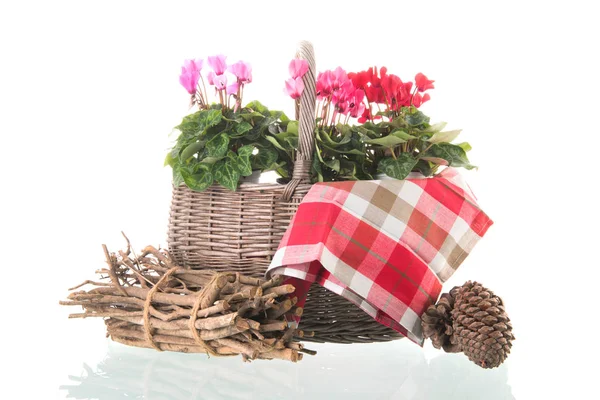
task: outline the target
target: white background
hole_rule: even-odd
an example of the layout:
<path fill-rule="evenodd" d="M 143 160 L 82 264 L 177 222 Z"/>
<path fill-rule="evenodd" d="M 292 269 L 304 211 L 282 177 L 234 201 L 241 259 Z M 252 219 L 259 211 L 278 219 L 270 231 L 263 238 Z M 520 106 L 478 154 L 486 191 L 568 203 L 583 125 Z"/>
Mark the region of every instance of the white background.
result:
<path fill-rule="evenodd" d="M 312 2 L 209 2 L 57 1 L 7 1 L 0 5 L 0 81 L 1 299 L 0 338 L 3 372 L 0 398 L 65 398 L 69 391 L 58 387 L 79 384 L 68 376 L 88 376 L 83 363 L 105 378 L 98 387 L 84 386 L 78 398 L 92 398 L 110 385 L 119 399 L 125 391 L 148 398 L 306 398 L 438 398 L 505 398 L 534 398 L 594 397 L 598 352 L 596 348 L 599 220 L 594 193 L 597 183 L 599 65 L 597 59 L 599 28 L 593 2 L 573 1 L 430 2 L 426 1 Z M 479 280 L 504 298 L 517 338 L 511 355 L 500 369 L 481 371 L 462 356 L 444 355 L 428 344 L 423 350 L 405 340 L 389 344 L 314 347 L 321 353 L 296 365 L 274 362 L 244 364 L 238 359 L 218 360 L 124 348 L 105 340 L 101 320 L 67 320 L 69 310 L 57 305 L 68 294 L 67 288 L 91 277 L 103 264 L 102 242 L 117 251 L 124 244 L 119 231 L 125 231 L 137 249 L 149 244 L 165 246 L 170 192 L 170 170 L 162 167 L 171 130 L 187 111 L 188 95 L 177 81 L 183 59 L 225 53 L 230 61 L 245 60 L 253 65 L 254 82 L 246 89 L 245 101 L 256 100 L 292 115 L 292 103 L 282 92 L 288 64 L 300 39 L 314 42 L 318 69 L 360 70 L 377 64 L 409 81 L 419 71 L 436 81 L 431 101 L 421 108 L 434 122 L 447 120 L 449 128 L 463 128 L 462 138 L 472 143 L 471 161 L 481 168 L 465 174 L 483 208 L 496 222 L 444 289 L 470 280 Z M 270 395 L 260 379 L 277 383 Z"/>

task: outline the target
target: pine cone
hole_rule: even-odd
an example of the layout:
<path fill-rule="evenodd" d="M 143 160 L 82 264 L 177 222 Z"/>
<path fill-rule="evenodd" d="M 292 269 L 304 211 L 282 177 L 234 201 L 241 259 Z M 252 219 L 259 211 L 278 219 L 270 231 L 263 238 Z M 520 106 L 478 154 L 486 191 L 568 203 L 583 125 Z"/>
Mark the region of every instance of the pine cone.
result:
<path fill-rule="evenodd" d="M 431 338 L 433 346 L 438 349 L 442 348 L 447 352 L 452 353 L 461 351 L 460 345 L 453 335 L 454 330 L 452 317 L 451 313 L 455 303 L 455 298 L 451 294 L 446 293 L 441 296 L 436 305 L 431 305 L 422 316 L 422 322 L 423 334 L 425 338 Z"/>
<path fill-rule="evenodd" d="M 470 360 L 484 368 L 493 368 L 499 366 L 506 358 L 510 351 L 514 337 L 512 333 L 512 326 L 506 313 L 501 299 L 490 290 L 475 282 L 468 281 L 463 286 L 453 288 L 449 294 L 443 294 L 437 304 L 428 308 L 422 317 L 423 334 L 427 338 L 431 338 L 434 347 L 443 349 L 448 352 L 464 352 Z"/>

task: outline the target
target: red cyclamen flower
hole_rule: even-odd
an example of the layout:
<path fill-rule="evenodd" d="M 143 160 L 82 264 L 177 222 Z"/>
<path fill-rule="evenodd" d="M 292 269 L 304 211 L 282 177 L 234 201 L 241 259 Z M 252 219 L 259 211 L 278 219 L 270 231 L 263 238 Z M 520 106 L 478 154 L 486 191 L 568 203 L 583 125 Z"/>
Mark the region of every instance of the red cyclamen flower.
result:
<path fill-rule="evenodd" d="M 419 92 L 423 92 L 429 89 L 433 89 L 434 88 L 433 84 L 434 80 L 429 80 L 424 74 L 420 73 L 416 74 L 415 79 L 416 86 Z"/>
<path fill-rule="evenodd" d="M 423 96 L 419 93 L 415 93 L 412 99 L 412 105 L 413 105 L 417 108 L 418 108 L 424 103 L 429 100 L 430 100 L 430 95 L 427 93 L 426 92 Z"/>
<path fill-rule="evenodd" d="M 356 73 L 349 74 L 349 76 L 352 80 L 355 87 L 358 88 L 362 88 L 365 92 L 368 102 L 384 104 L 386 101 L 384 92 L 381 86 L 381 79 L 378 75 L 377 67 L 372 67 L 367 70 Z M 386 67 L 382 67 L 380 72 L 384 77 L 387 70 Z"/>

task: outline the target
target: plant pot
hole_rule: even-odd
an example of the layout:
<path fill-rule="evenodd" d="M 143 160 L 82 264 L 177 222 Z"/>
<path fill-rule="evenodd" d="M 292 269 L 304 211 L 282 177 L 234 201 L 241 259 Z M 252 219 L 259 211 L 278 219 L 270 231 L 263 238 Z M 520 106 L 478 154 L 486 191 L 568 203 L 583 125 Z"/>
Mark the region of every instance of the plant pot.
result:
<path fill-rule="evenodd" d="M 255 170 L 250 176 L 244 177 L 240 180 L 240 183 L 266 184 L 276 184 L 279 176 L 275 171 L 269 171 L 263 172 L 259 170 Z"/>

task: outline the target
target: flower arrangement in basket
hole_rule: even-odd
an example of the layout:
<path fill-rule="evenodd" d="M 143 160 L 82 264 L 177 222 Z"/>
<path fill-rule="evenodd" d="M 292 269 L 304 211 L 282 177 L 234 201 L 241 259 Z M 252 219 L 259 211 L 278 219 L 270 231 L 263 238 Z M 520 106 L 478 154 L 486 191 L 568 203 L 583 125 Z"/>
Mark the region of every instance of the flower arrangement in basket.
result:
<path fill-rule="evenodd" d="M 401 80 L 397 75 L 387 73 L 387 67 L 372 67 L 364 71 L 348 73 L 340 67 L 334 70 L 326 70 L 318 75 L 316 85 L 317 97 L 316 142 L 312 175 L 314 181 L 369 180 L 383 174 L 396 179 L 404 179 L 412 172 L 418 172 L 426 176 L 433 176 L 441 166 L 472 168 L 466 154 L 472 147 L 467 143 L 452 144 L 459 134 L 460 130 L 443 131 L 447 123 L 430 124 L 430 118 L 418 109 L 431 98 L 427 91 L 434 88 L 433 81 L 421 73 L 416 74 L 414 82 Z M 286 83 L 286 91 L 292 98 L 296 98 L 304 91 L 301 82 L 294 78 L 295 65 L 300 61 L 294 60 L 290 66 L 291 77 Z"/>
<path fill-rule="evenodd" d="M 466 154 L 472 147 L 466 142 L 453 144 L 461 130 L 444 130 L 446 123 L 430 124 L 430 118 L 418 109 L 431 98 L 427 91 L 434 88 L 434 82 L 421 73 L 416 74 L 414 83 L 388 73 L 386 67 L 372 67 L 367 70 L 348 73 L 340 67 L 319 73 L 316 81 L 317 109 L 315 132 L 316 141 L 311 169 L 311 181 L 367 180 L 383 176 L 404 180 L 412 171 L 431 177 L 443 166 L 474 168 Z M 244 86 L 252 82 L 251 66 L 242 60 L 227 66 L 225 55 L 207 57 L 208 68 L 204 68 L 204 60 L 185 60 L 179 81 L 191 96 L 190 105 L 198 107 L 198 111 L 184 117 L 176 129 L 179 134 L 176 143 L 166 157 L 165 164 L 172 166 L 174 186 L 184 183 L 192 190 L 203 191 L 216 182 L 234 192 L 242 178 L 256 172 L 275 171 L 283 178 L 291 177 L 294 161 L 294 152 L 298 146 L 298 122 L 291 120 L 281 111 L 271 111 L 255 100 L 242 107 Z M 308 69 L 307 60 L 295 59 L 289 65 L 290 79 L 285 82 L 285 92 L 297 102 L 304 89 L 303 77 Z M 206 83 L 213 89 L 218 102 L 210 105 Z"/>
<path fill-rule="evenodd" d="M 450 167 L 474 168 L 467 158 L 469 143 L 453 143 L 460 130 L 444 130 L 446 123 L 433 124 L 419 108 L 429 100 L 434 81 L 419 72 L 414 82 L 404 81 L 383 67 L 348 73 L 340 67 L 316 75 L 311 46 L 303 48 L 303 56 L 289 63 L 290 78 L 285 84 L 285 92 L 296 101 L 297 122 L 256 102 L 243 103 L 244 86 L 252 81 L 250 66 L 242 61 L 227 66 L 224 56 L 208 57 L 206 68 L 201 60 L 186 60 L 179 80 L 191 96 L 191 105 L 199 109 L 184 118 L 177 128 L 178 138 L 165 162 L 173 168 L 173 198 L 169 226 L 169 252 L 176 264 L 188 268 L 238 272 L 257 278 L 273 272 L 293 276 L 313 277 L 303 283 L 294 281 L 304 329 L 316 333 L 309 340 L 348 343 L 386 341 L 406 336 L 420 345 L 426 337 L 434 338 L 435 347 L 472 354 L 476 363 L 486 357 L 488 365 L 495 365 L 510 351 L 511 329 L 507 324 L 484 330 L 462 311 L 453 311 L 459 290 L 431 310 L 440 293 L 442 283 L 451 276 L 492 222 L 478 207 L 470 193 Z M 421 271 L 412 284 L 422 286 L 407 297 L 391 286 L 373 297 L 393 296 L 403 311 L 383 310 L 369 299 L 369 289 L 386 281 L 353 279 L 353 269 L 340 276 L 294 269 L 292 264 L 309 265 L 316 260 L 331 272 L 319 249 L 310 252 L 315 258 L 286 258 L 285 249 L 301 243 L 309 232 L 293 233 L 290 221 L 296 217 L 306 226 L 321 225 L 311 217 L 327 210 L 320 198 L 328 189 L 336 199 L 356 199 L 340 205 L 342 213 L 355 216 L 336 229 L 364 250 L 377 245 L 367 237 L 379 237 L 383 229 L 392 240 L 384 249 L 409 249 L 413 271 Z M 478 295 L 488 290 L 470 282 L 461 292 L 465 298 L 483 300 L 480 312 L 493 313 L 489 320 L 501 325 L 506 322 L 500 300 L 488 301 L 494 294 Z M 277 184 L 248 183 L 242 179 L 256 171 L 271 171 L 286 179 Z M 352 185 L 321 187 L 321 195 L 310 194 L 315 183 L 374 182 L 353 192 Z M 355 218 L 382 223 L 369 235 L 355 238 L 367 229 L 343 231 L 364 221 Z M 495 353 L 490 361 L 486 345 L 477 344 L 488 339 L 491 334 L 503 353 Z M 318 207 L 300 217 L 298 210 L 305 196 Z M 329 254 L 346 266 L 344 246 Z M 411 182 L 411 172 L 436 179 Z M 324 237 L 315 241 L 319 247 L 332 237 L 325 229 Z M 402 183 L 380 184 L 385 175 Z M 341 219 L 323 214 L 327 222 Z M 213 92 L 218 103 L 209 104 Z M 375 257 L 385 264 L 387 255 Z M 455 335 L 468 335 L 470 342 Z M 427 295 L 417 300 L 419 290 Z M 465 326 L 453 325 L 458 318 Z M 439 215 L 430 212 L 434 208 L 441 210 Z M 401 268 L 393 272 L 404 276 Z M 392 206 L 403 203 L 401 210 Z"/>
<path fill-rule="evenodd" d="M 162 351 L 201 352 L 216 356 L 241 355 L 244 360 L 265 359 L 301 360 L 304 354 L 314 355 L 299 340 L 346 343 L 387 341 L 405 337 L 420 345 L 429 337 L 436 348 L 464 353 L 475 363 L 488 369 L 500 365 L 509 354 L 514 336 L 502 299 L 479 283 L 470 281 L 441 295 L 442 287 L 492 224 L 458 174 L 452 167 L 473 168 L 467 157 L 468 143 L 452 144 L 460 131 L 444 131 L 445 124 L 432 124 L 419 108 L 428 100 L 433 81 L 418 73 L 413 84 L 387 72 L 385 67 L 350 74 L 339 68 L 316 75 L 312 46 L 304 41 L 289 68 L 291 75 L 284 90 L 296 101 L 298 121 L 292 121 L 280 111 L 271 111 L 259 102 L 243 103 L 244 87 L 253 80 L 250 65 L 241 61 L 227 66 L 225 56 L 208 57 L 206 70 L 202 60 L 186 60 L 179 79 L 190 96 L 190 105 L 199 109 L 184 117 L 177 129 L 179 136 L 164 162 L 173 168 L 173 192 L 167 252 L 148 246 L 137 256 L 127 238 L 127 250 L 112 253 L 104 246 L 107 267 L 97 270 L 104 282 L 88 281 L 75 287 L 64 305 L 83 307 L 84 313 L 70 315 L 75 318 L 104 317 L 109 337 L 120 343 Z M 286 180 L 285 184 L 242 182 L 255 171 L 275 171 Z M 94 285 L 90 291 L 75 290 L 84 285 Z M 411 178 L 410 172 L 419 172 L 423 177 Z M 212 91 L 219 102 L 209 101 Z M 395 179 L 378 179 L 382 174 Z"/>

